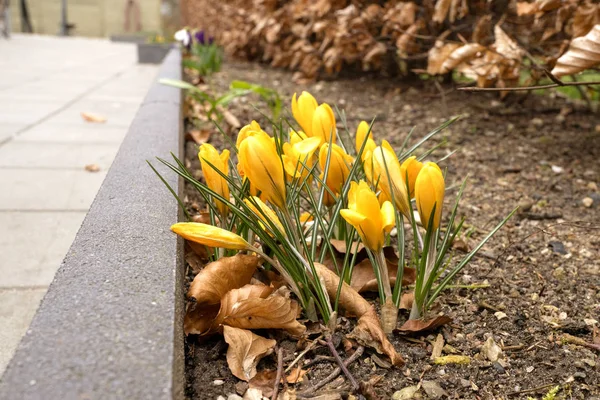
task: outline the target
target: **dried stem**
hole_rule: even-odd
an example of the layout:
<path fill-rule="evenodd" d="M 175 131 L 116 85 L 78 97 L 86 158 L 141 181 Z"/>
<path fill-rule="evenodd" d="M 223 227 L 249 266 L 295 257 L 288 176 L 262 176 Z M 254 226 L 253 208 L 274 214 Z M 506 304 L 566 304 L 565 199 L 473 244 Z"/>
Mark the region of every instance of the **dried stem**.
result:
<path fill-rule="evenodd" d="M 326 338 L 326 342 L 331 352 L 335 358 L 337 363 L 338 363 L 339 367 L 344 374 L 349 380 L 354 390 L 357 391 L 360 387 L 357 381 L 349 371 L 343 360 L 342 360 L 333 343 L 330 334 Z"/>
<path fill-rule="evenodd" d="M 296 394 L 300 397 L 310 395 L 329 383 L 335 379 L 343 370 L 338 366 L 332 373 L 309 389 L 304 392 L 298 393 Z M 360 346 L 350 357 L 343 362 L 343 364 L 346 368 L 355 361 L 362 355 L 364 351 L 364 347 Z"/>
<path fill-rule="evenodd" d="M 278 353 L 278 364 L 276 377 L 273 389 L 273 394 L 271 399 L 273 400 L 277 400 L 277 398 L 279 390 L 279 386 L 283 373 L 283 349 L 279 346 Z"/>

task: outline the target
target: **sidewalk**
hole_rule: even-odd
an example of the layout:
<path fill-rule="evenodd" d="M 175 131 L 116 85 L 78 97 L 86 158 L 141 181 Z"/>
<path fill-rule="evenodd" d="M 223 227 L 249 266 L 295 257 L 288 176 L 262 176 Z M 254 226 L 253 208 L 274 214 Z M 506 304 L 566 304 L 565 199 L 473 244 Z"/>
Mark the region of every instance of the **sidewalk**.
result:
<path fill-rule="evenodd" d="M 158 70 L 157 66 L 137 65 L 136 46 L 102 40 L 16 35 L 9 41 L 0 39 L 0 373 L 1 376 L 54 276 L 99 188 L 127 130 Z M 99 114 L 108 120 L 103 124 L 84 122 L 80 112 Z M 94 163 L 100 168 L 100 172 L 87 172 L 84 167 Z"/>

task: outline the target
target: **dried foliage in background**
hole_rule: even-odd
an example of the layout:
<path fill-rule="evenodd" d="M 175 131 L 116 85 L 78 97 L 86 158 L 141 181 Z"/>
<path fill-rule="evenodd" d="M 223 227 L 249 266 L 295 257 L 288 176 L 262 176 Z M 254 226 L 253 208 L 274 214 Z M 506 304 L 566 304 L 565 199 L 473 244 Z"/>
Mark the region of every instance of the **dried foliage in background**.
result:
<path fill-rule="evenodd" d="M 530 85 L 545 77 L 544 69 L 559 76 L 570 75 L 598 65 L 600 61 L 600 4 L 589 0 L 488 1 L 484 0 L 375 1 L 371 0 L 289 0 L 184 0 L 182 6 L 187 25 L 209 31 L 224 46 L 228 54 L 296 71 L 296 81 L 311 80 L 321 76 L 334 76 L 341 71 L 378 71 L 385 75 L 409 74 L 425 72 L 431 75 L 444 75 L 456 71 L 475 81 L 479 87 L 507 87 L 516 85 L 523 70 L 529 69 Z"/>

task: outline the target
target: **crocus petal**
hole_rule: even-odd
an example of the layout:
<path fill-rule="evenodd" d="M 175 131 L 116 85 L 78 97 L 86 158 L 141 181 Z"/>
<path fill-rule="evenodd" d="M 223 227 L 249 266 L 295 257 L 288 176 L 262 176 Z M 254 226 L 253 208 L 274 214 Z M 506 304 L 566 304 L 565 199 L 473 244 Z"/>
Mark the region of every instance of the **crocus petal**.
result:
<path fill-rule="evenodd" d="M 396 222 L 395 217 L 395 211 L 393 206 L 390 201 L 385 201 L 381 207 L 381 212 L 383 228 L 384 232 L 389 233 L 395 225 Z"/>
<path fill-rule="evenodd" d="M 435 204 L 435 214 L 433 218 L 432 228 L 434 231 L 439 227 L 443 205 L 445 190 L 445 185 L 443 175 L 439 167 L 436 163 L 429 162 L 424 164 L 415 182 L 415 198 L 419 214 L 424 227 L 428 229 L 432 211 Z"/>

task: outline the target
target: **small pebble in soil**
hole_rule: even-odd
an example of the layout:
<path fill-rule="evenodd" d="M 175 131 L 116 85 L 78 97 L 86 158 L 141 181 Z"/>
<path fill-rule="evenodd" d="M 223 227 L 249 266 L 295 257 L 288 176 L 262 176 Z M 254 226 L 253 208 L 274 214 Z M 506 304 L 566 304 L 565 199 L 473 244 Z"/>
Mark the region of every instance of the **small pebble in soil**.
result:
<path fill-rule="evenodd" d="M 236 394 L 230 394 L 227 399 L 228 400 L 241 400 L 244 399 L 240 396 Z"/>
<path fill-rule="evenodd" d="M 503 312 L 499 311 L 495 313 L 494 312 L 495 317 L 499 320 L 501 320 L 505 318 L 507 318 L 507 314 Z"/>
<path fill-rule="evenodd" d="M 225 383 L 224 380 L 223 380 L 218 379 L 213 381 L 213 385 L 218 386 L 223 385 Z"/>
<path fill-rule="evenodd" d="M 526 368 L 526 372 L 529 373 L 530 373 L 536 368 L 532 366 L 530 366 Z"/>
<path fill-rule="evenodd" d="M 582 201 L 582 203 L 586 208 L 590 208 L 593 205 L 594 201 L 591 197 L 585 197 Z"/>
<path fill-rule="evenodd" d="M 583 380 L 588 376 L 583 372 L 576 372 L 572 375 L 577 379 L 579 379 Z"/>
<path fill-rule="evenodd" d="M 492 365 L 497 372 L 501 374 L 504 374 L 506 372 L 504 367 L 499 363 L 497 361 L 493 363 L 492 364 Z"/>
<path fill-rule="evenodd" d="M 565 271 L 563 267 L 557 267 L 552 273 L 553 277 L 554 277 L 557 279 L 563 279 L 565 276 Z"/>

